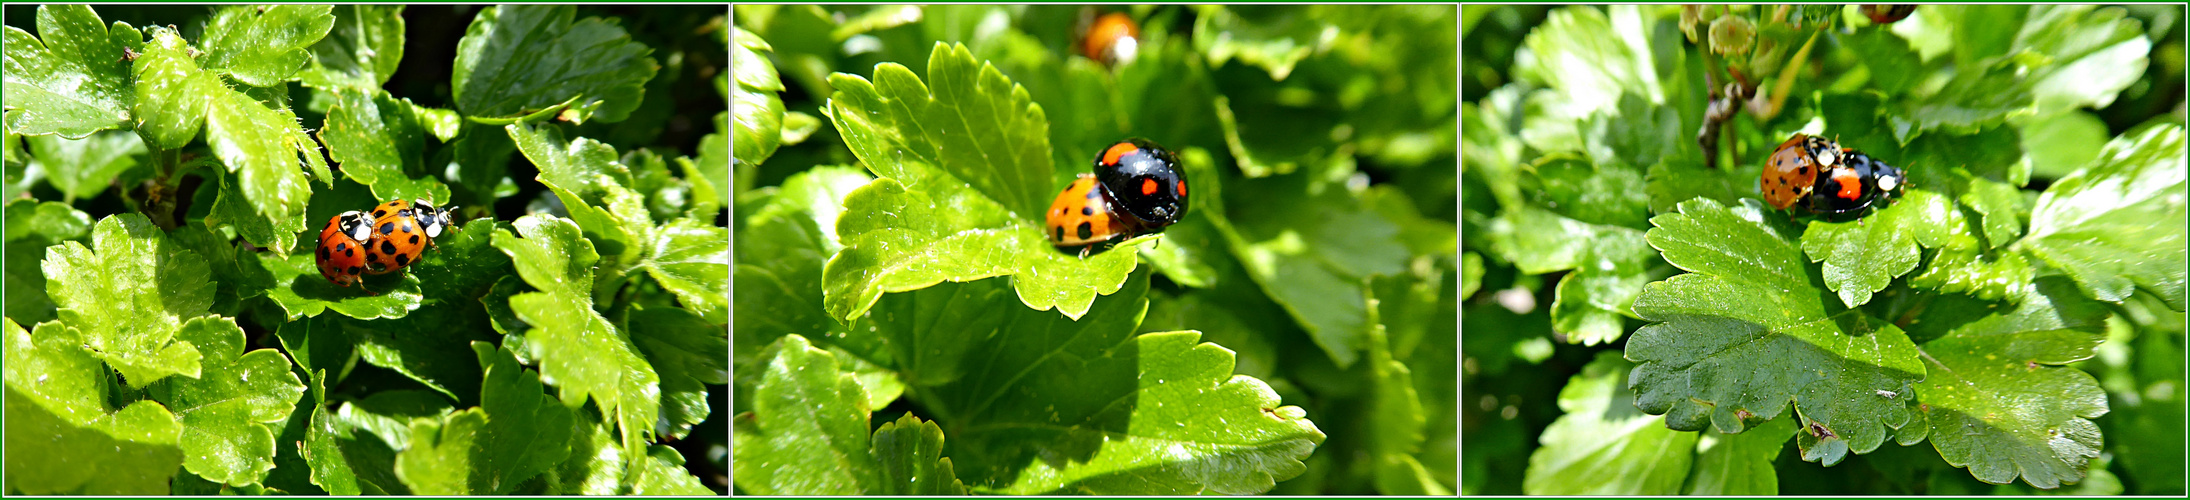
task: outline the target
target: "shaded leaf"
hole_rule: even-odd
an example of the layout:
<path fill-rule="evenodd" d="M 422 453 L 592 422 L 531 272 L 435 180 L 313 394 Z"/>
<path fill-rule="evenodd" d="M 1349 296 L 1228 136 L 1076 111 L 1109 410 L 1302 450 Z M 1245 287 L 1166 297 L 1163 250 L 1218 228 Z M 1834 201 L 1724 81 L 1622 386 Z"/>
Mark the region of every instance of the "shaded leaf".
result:
<path fill-rule="evenodd" d="M 1675 431 L 1661 424 L 1665 419 L 1635 411 L 1628 376 L 1635 365 L 1619 358 L 1617 353 L 1602 351 L 1560 390 L 1557 404 L 1566 413 L 1546 427 L 1541 437 L 1542 445 L 1531 454 L 1522 490 L 1532 495 L 1668 495 L 1680 493 L 1695 458 L 1696 433 Z"/>
<path fill-rule="evenodd" d="M 567 5 L 509 5 L 483 9 L 475 16 L 458 46 L 450 88 L 458 110 L 470 117 L 518 117 L 571 101 L 572 121 L 582 123 L 592 118 L 608 122 L 620 122 L 642 103 L 645 82 L 654 76 L 659 67 L 647 46 L 633 41 L 618 23 L 591 16 L 574 22 L 576 7 Z"/>

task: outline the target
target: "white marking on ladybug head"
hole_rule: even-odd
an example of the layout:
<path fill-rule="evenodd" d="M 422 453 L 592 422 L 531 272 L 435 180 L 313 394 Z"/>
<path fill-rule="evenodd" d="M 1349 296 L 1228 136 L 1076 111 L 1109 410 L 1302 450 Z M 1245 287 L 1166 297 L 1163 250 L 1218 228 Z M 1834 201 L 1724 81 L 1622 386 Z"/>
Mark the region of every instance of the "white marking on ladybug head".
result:
<path fill-rule="evenodd" d="M 1896 175 L 1886 175 L 1880 177 L 1877 182 L 1879 188 L 1886 191 L 1895 191 L 1899 189 L 1900 176 Z"/>

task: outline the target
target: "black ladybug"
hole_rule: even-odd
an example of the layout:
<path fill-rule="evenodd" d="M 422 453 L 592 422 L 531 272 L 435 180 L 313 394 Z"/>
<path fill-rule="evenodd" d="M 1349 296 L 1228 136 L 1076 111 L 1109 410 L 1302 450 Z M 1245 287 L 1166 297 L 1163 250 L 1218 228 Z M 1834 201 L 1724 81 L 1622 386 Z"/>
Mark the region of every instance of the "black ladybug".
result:
<path fill-rule="evenodd" d="M 1170 151 L 1151 141 L 1136 137 L 1117 142 L 1104 150 L 1095 160 L 1095 176 L 1113 195 L 1124 220 L 1136 234 L 1153 232 L 1178 221 L 1185 215 L 1189 189 L 1176 156 Z"/>
<path fill-rule="evenodd" d="M 1881 208 L 1900 196 L 1907 183 L 1905 172 L 1857 150 L 1843 149 L 1838 164 L 1825 170 L 1824 174 L 1817 177 L 1815 186 L 1805 201 L 1805 205 L 1810 211 L 1823 215 L 1829 220 L 1841 220 L 1859 217 L 1875 206 Z"/>

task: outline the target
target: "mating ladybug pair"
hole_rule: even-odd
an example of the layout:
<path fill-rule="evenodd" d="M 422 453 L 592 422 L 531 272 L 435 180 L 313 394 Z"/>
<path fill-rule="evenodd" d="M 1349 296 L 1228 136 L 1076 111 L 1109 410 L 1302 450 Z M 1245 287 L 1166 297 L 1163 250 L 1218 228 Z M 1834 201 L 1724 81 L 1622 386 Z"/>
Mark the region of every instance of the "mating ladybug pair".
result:
<path fill-rule="evenodd" d="M 418 261 L 421 254 L 445 228 L 454 223 L 448 216 L 457 208 L 439 209 L 422 200 L 412 203 L 399 199 L 380 204 L 370 212 L 348 211 L 332 217 L 322 230 L 315 260 L 322 275 L 334 283 L 346 287 L 353 283 L 362 283 L 361 274 L 385 274 L 399 271 Z"/>
<path fill-rule="evenodd" d="M 1069 253 L 1076 252 L 1082 257 L 1105 250 L 1116 243 L 1137 235 L 1159 232 L 1185 215 L 1188 187 L 1175 154 L 1156 144 L 1141 138 L 1130 138 L 1111 145 L 1096 158 L 1093 173 L 1082 173 L 1055 199 L 1046 215 L 1047 235 L 1054 246 Z"/>
<path fill-rule="evenodd" d="M 1785 209 L 1799 205 L 1830 220 L 1851 219 L 1860 216 L 1875 206 L 1882 208 L 1901 195 L 1907 180 L 1904 172 L 1857 150 L 1842 147 L 1834 141 L 1798 133 L 1774 150 L 1765 165 L 1759 181 L 1764 200 L 1776 208 Z"/>

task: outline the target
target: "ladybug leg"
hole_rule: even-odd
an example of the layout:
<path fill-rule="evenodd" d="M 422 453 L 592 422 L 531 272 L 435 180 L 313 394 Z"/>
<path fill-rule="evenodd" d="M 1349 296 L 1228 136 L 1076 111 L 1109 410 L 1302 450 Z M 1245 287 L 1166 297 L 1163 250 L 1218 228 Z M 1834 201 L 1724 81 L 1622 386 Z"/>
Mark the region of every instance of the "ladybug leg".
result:
<path fill-rule="evenodd" d="M 1078 257 L 1084 260 L 1090 255 L 1090 251 L 1094 245 L 1090 244 L 1091 245 L 1083 245 L 1078 253 Z"/>

